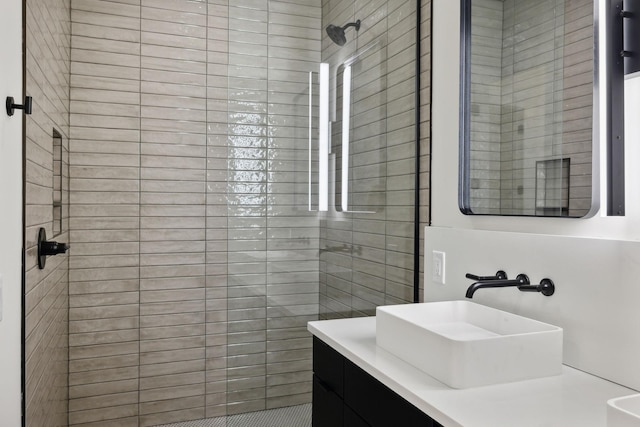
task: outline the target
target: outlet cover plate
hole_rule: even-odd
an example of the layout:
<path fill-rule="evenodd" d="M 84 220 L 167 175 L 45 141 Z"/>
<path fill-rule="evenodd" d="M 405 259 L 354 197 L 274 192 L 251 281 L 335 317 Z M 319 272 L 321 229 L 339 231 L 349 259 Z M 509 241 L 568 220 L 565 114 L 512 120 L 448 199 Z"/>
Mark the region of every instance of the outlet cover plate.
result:
<path fill-rule="evenodd" d="M 445 252 L 433 250 L 432 255 L 432 281 L 439 284 L 445 284 L 445 278 L 446 268 L 445 261 Z"/>

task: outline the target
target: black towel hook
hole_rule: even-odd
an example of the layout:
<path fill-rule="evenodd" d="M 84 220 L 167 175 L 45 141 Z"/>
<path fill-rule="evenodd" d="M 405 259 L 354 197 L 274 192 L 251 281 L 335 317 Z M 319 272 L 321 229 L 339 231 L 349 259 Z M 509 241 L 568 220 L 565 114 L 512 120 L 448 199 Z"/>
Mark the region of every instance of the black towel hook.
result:
<path fill-rule="evenodd" d="M 10 96 L 6 98 L 6 111 L 9 116 L 13 116 L 16 109 L 20 109 L 24 110 L 25 114 L 32 114 L 32 96 L 26 96 L 25 99 L 24 104 L 20 105 L 21 104 L 15 104 L 14 98 Z"/>

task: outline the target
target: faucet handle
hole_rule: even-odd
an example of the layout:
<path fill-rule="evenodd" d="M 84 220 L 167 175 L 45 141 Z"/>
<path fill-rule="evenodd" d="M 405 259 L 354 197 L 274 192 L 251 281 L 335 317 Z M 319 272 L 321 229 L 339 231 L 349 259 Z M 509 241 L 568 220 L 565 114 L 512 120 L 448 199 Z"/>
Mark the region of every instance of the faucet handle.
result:
<path fill-rule="evenodd" d="M 500 270 L 496 272 L 495 276 L 480 276 L 469 273 L 466 274 L 465 277 L 476 281 L 482 281 L 499 280 L 503 280 L 507 279 L 507 275 L 505 271 L 501 270 Z"/>
<path fill-rule="evenodd" d="M 525 284 L 517 287 L 519 290 L 525 292 L 539 292 L 546 296 L 552 296 L 555 292 L 555 285 L 553 281 L 549 278 L 545 278 L 540 281 L 540 284 L 536 285 Z"/>

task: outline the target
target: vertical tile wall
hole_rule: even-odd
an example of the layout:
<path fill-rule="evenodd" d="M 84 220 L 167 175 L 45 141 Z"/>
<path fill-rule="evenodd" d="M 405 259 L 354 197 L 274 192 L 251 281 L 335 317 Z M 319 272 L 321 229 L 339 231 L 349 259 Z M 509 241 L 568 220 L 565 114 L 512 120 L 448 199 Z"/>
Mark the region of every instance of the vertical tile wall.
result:
<path fill-rule="evenodd" d="M 311 343 L 305 323 L 318 317 L 318 219 L 299 198 L 307 192 L 299 175 L 306 176 L 308 72 L 317 70 L 320 54 L 320 7 L 313 2 L 193 0 L 73 0 L 72 85 L 72 241 L 78 248 L 71 266 L 71 425 L 152 425 L 310 402 Z"/>
<path fill-rule="evenodd" d="M 140 221 L 140 6 L 139 1 L 72 0 L 71 134 L 71 240 L 73 248 L 70 264 L 70 380 L 69 425 L 118 425 L 124 427 L 138 426 L 140 377 Z"/>
<path fill-rule="evenodd" d="M 68 298 L 69 268 L 67 255 L 48 257 L 45 269 L 37 268 L 37 237 L 39 228 L 44 227 L 50 240 L 68 243 L 68 165 L 63 155 L 62 176 L 62 230 L 54 233 L 53 221 L 54 163 L 53 140 L 54 128 L 62 137 L 62 147 L 65 152 L 69 150 L 69 115 L 70 17 L 70 1 L 29 0 L 26 4 L 26 94 L 33 97 L 33 114 L 26 116 L 25 150 L 26 260 L 25 352 L 26 364 L 26 419 L 29 426 L 55 427 L 67 425 L 68 401 Z"/>
<path fill-rule="evenodd" d="M 228 226 L 227 189 L 228 145 L 229 47 L 229 0 L 210 0 L 208 4 L 207 29 L 207 91 L 206 95 L 207 111 L 206 160 L 206 235 L 205 243 L 206 265 L 206 312 L 205 407 L 205 417 L 224 416 L 227 412 L 227 379 L 228 285 Z"/>
<path fill-rule="evenodd" d="M 369 186 L 356 201 L 353 209 L 362 212 L 350 213 L 329 213 L 321 225 L 321 281 L 320 292 L 321 314 L 322 318 L 345 317 L 374 313 L 376 305 L 409 302 L 413 300 L 413 259 L 415 164 L 415 68 L 416 2 L 399 0 L 365 2 L 344 0 L 337 2 L 323 2 L 323 28 L 330 24 L 341 25 L 361 19 L 361 29 L 357 32 L 352 28 L 347 30 L 347 43 L 342 48 L 336 45 L 323 32 L 322 59 L 334 68 L 359 50 L 378 40 L 380 49 L 354 63 L 354 72 L 358 73 L 358 64 L 362 74 L 354 80 L 353 93 L 352 158 L 355 194 L 357 198 L 357 185 Z M 376 79 L 368 80 L 367 75 L 377 73 Z M 340 136 L 333 134 L 334 140 Z"/>
<path fill-rule="evenodd" d="M 387 139 L 386 158 L 387 162 L 386 199 L 385 243 L 384 248 L 385 275 L 384 304 L 412 302 L 414 290 L 414 242 L 416 172 L 416 143 L 415 137 L 416 115 L 416 69 L 415 65 L 418 23 L 416 19 L 417 2 L 396 0 L 387 2 L 388 59 L 387 72 Z M 363 265 L 360 271 L 367 271 L 369 266 Z M 367 278 L 359 283 L 366 286 Z"/>
<path fill-rule="evenodd" d="M 258 410 L 265 408 L 266 390 L 266 360 L 267 216 L 268 196 L 267 167 L 268 157 L 267 124 L 269 43 L 268 38 L 269 17 L 268 2 L 241 0 L 229 6 L 229 59 L 228 146 L 228 256 L 228 371 L 228 403 L 229 413 L 235 413 Z"/>
<path fill-rule="evenodd" d="M 206 181 L 207 85 L 207 3 L 199 1 L 142 0 L 141 4 L 140 185 L 140 372 L 139 395 L 140 426 L 145 426 L 205 417 L 206 303 Z"/>
<path fill-rule="evenodd" d="M 419 125 L 420 137 L 420 159 L 419 163 L 420 173 L 419 182 L 420 186 L 419 191 L 419 226 L 420 240 L 419 244 L 420 252 L 419 268 L 420 274 L 420 282 L 419 286 L 420 292 L 419 300 L 424 301 L 424 246 L 424 237 L 425 227 L 430 225 L 430 195 L 431 149 L 431 16 L 432 4 L 431 0 L 421 0 L 420 5 L 421 9 L 420 36 L 420 56 L 419 60 L 420 68 L 420 121 Z"/>

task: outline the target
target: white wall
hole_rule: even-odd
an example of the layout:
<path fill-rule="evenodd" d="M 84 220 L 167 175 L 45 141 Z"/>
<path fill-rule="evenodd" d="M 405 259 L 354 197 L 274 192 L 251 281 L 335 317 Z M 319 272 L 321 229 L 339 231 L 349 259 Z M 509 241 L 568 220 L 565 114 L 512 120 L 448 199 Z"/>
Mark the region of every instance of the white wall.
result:
<path fill-rule="evenodd" d="M 527 274 L 532 282 L 538 284 L 543 277 L 553 279 L 557 292 L 549 298 L 537 293 L 523 293 L 514 288 L 477 290 L 472 301 L 556 325 L 564 329 L 563 360 L 566 364 L 626 386 L 640 390 L 640 371 L 636 368 L 640 355 L 640 335 L 638 329 L 640 322 L 640 289 L 636 279 L 640 274 L 640 243 L 618 240 L 465 229 L 459 228 L 427 227 L 425 254 L 431 254 L 433 250 L 444 251 L 446 255 L 446 283 L 442 285 L 425 280 L 425 301 L 463 300 L 467 288 L 473 281 L 465 278 L 466 273 L 490 275 L 502 268 L 512 278 L 521 273 Z M 427 266 L 424 273 L 427 279 L 431 279 L 431 267 Z"/>
<path fill-rule="evenodd" d="M 0 1 L 0 26 L 2 33 L 2 42 L 0 48 L 0 93 L 3 106 L 0 116 L 0 250 L 0 273 L 3 277 L 3 302 L 2 306 L 3 318 L 0 322 L 0 415 L 2 427 L 20 426 L 20 379 L 21 367 L 20 362 L 21 350 L 21 275 L 22 221 L 21 217 L 22 191 L 21 187 L 22 177 L 22 114 L 19 110 L 13 117 L 8 117 L 4 110 L 4 103 L 6 96 L 12 96 L 20 102 L 22 94 L 22 53 L 21 49 L 22 19 L 21 1 L 14 0 L 8 1 Z"/>
<path fill-rule="evenodd" d="M 466 272 L 487 275 L 504 268 L 511 277 L 526 272 L 536 283 L 544 277 L 552 277 L 558 288 L 557 294 L 548 298 L 538 294 L 521 293 L 512 289 L 482 290 L 474 297 L 475 301 L 550 322 L 565 328 L 565 363 L 640 390 L 640 373 L 637 369 L 637 362 L 640 358 L 640 288 L 637 284 L 640 276 L 640 168 L 635 166 L 640 156 L 637 142 L 640 136 L 640 127 L 637 119 L 640 115 L 640 76 L 626 81 L 626 187 L 627 215 L 623 217 L 607 217 L 598 212 L 592 217 L 584 219 L 465 216 L 460 213 L 457 202 L 458 185 L 459 1 L 434 0 L 432 154 L 434 159 L 432 173 L 432 227 L 427 227 L 425 235 L 425 301 L 455 299 L 464 299 L 464 291 L 471 282 L 463 277 Z M 447 284 L 443 286 L 431 281 L 431 250 L 444 250 L 447 254 Z M 603 181 L 599 189 L 606 188 Z"/>

